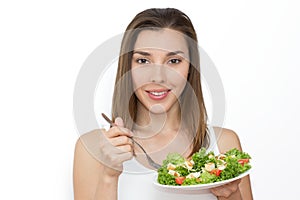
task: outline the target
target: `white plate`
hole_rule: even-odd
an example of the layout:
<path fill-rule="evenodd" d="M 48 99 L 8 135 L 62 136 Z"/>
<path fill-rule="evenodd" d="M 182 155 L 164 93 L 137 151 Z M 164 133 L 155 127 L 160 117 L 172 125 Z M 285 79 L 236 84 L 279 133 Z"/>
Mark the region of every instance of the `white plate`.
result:
<path fill-rule="evenodd" d="M 160 184 L 157 182 L 157 178 L 158 174 L 156 174 L 153 180 L 154 187 L 162 191 L 171 192 L 181 192 L 179 193 L 190 191 L 194 191 L 205 190 L 219 186 L 226 184 L 249 175 L 250 172 L 252 168 L 234 178 L 226 180 L 213 183 L 206 184 L 202 184 L 183 186 L 178 186 L 164 185 Z"/>

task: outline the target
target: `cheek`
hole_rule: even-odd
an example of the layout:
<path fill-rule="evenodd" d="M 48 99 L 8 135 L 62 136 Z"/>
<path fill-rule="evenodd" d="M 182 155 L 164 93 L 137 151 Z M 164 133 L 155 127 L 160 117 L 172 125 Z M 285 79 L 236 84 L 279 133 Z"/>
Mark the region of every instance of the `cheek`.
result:
<path fill-rule="evenodd" d="M 170 83 L 171 82 L 173 84 L 178 86 L 179 85 L 185 84 L 187 80 L 188 72 L 188 67 L 183 66 L 179 66 L 177 69 L 173 69 L 171 68 L 168 70 L 167 77 Z"/>
<path fill-rule="evenodd" d="M 134 90 L 135 91 L 144 85 L 149 83 L 149 81 L 151 78 L 151 68 L 149 67 L 139 67 L 135 68 L 132 68 L 131 72 L 133 84 Z"/>
<path fill-rule="evenodd" d="M 135 94 L 138 99 L 140 99 L 142 97 L 141 92 L 142 94 L 142 90 L 140 89 L 138 89 L 134 91 Z"/>
<path fill-rule="evenodd" d="M 186 79 L 187 79 L 189 71 L 190 66 L 189 62 L 184 62 L 184 64 L 180 69 L 179 73 Z"/>
<path fill-rule="evenodd" d="M 187 82 L 186 78 L 185 78 L 182 76 L 178 77 L 175 78 L 173 77 L 174 78 L 170 81 L 172 85 L 174 85 L 176 89 L 176 94 L 179 96 L 184 88 Z"/>

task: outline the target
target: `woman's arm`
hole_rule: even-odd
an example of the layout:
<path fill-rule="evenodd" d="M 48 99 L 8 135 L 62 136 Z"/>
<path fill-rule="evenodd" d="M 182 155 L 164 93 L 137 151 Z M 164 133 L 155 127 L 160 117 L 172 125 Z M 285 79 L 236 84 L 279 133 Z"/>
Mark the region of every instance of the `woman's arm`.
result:
<path fill-rule="evenodd" d="M 251 200 L 253 199 L 249 175 L 243 178 L 242 178 L 240 182 L 239 183 L 239 179 L 231 184 L 228 184 L 222 187 L 219 187 L 211 191 L 215 194 L 226 193 L 226 192 L 231 193 L 229 196 L 225 195 L 227 197 L 217 197 L 221 200 L 222 199 L 234 200 L 235 199 Z M 225 152 L 233 148 L 238 148 L 236 149 L 242 150 L 242 149 L 239 138 L 235 132 L 231 130 L 223 128 L 215 127 L 214 129 L 217 137 L 218 145 L 220 152 Z"/>
<path fill-rule="evenodd" d="M 74 188 L 74 200 L 95 200 L 93 199 L 101 200 L 116 200 L 117 198 L 118 177 L 114 177 L 108 176 L 104 173 L 105 166 L 98 161 L 93 157 L 90 154 L 85 148 L 81 139 L 78 139 L 75 149 L 74 164 L 73 176 Z M 90 135 L 90 137 L 96 137 L 91 135 Z"/>
<path fill-rule="evenodd" d="M 123 127 L 123 122 L 121 118 L 117 118 L 115 122 L 116 126 L 112 127 L 107 131 L 103 130 L 95 130 L 83 135 L 76 143 L 74 159 L 74 172 L 73 176 L 74 186 L 74 196 L 75 200 L 117 200 L 118 179 L 123 169 L 123 162 L 132 158 L 133 157 L 131 140 L 128 138 L 132 136 L 131 131 Z"/>

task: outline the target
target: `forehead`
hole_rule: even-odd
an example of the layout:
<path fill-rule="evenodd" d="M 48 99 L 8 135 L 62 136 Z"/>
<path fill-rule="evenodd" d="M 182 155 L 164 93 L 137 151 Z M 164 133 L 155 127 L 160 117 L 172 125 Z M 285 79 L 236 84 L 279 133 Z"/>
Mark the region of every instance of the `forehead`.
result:
<path fill-rule="evenodd" d="M 188 48 L 187 43 L 182 33 L 169 29 L 162 29 L 158 30 L 145 30 L 141 31 L 137 38 L 136 42 L 134 46 L 134 49 L 141 49 L 148 48 L 159 49 L 174 52 L 172 51 L 176 51 L 180 50 L 187 53 L 188 52 Z"/>

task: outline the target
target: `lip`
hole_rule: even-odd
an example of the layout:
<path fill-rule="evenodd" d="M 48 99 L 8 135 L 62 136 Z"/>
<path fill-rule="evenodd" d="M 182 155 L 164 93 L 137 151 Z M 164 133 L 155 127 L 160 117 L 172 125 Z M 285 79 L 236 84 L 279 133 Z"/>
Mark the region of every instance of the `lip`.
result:
<path fill-rule="evenodd" d="M 153 100 L 157 100 L 156 101 L 165 99 L 167 97 L 171 90 L 169 89 L 155 89 L 151 90 L 146 90 L 146 93 L 147 91 L 149 97 Z M 160 95 L 156 95 L 152 93 L 161 93 Z"/>

